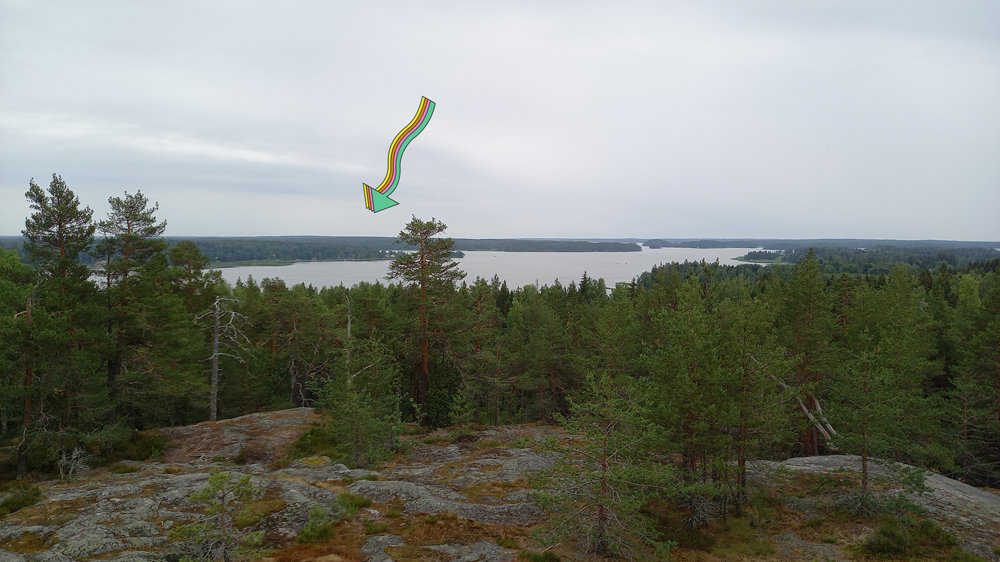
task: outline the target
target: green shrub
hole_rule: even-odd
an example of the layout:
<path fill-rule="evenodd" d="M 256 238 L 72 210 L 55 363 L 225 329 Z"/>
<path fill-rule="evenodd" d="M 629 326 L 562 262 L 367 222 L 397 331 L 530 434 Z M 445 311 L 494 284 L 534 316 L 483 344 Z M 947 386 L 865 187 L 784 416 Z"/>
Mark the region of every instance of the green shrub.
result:
<path fill-rule="evenodd" d="M 510 447 L 513 448 L 533 448 L 536 444 L 536 443 L 532 435 L 522 435 L 517 438 L 511 442 Z"/>
<path fill-rule="evenodd" d="M 884 499 L 869 492 L 861 492 L 847 494 L 841 497 L 836 503 L 835 508 L 839 511 L 855 516 L 866 518 L 872 518 L 878 515 L 886 513 L 886 504 Z"/>
<path fill-rule="evenodd" d="M 326 456 L 332 459 L 339 459 L 343 455 L 337 450 L 338 439 L 334 432 L 325 427 L 312 427 L 300 436 L 297 440 L 293 442 L 289 449 L 289 456 L 294 459 L 302 458 L 312 456 Z"/>
<path fill-rule="evenodd" d="M 121 443 L 117 443 L 114 448 L 114 457 L 121 460 L 129 460 L 142 461 L 151 460 L 153 456 L 158 456 L 162 458 L 162 451 L 166 450 L 169 444 L 169 440 L 166 436 L 154 431 L 144 431 L 134 433 L 132 437 L 128 441 Z"/>
<path fill-rule="evenodd" d="M 897 518 L 886 518 L 877 531 L 864 545 L 864 550 L 871 554 L 894 556 L 909 554 L 918 550 L 918 547 L 953 547 L 956 543 L 955 538 L 932 520 L 919 518 L 911 515 L 907 515 Z"/>
<path fill-rule="evenodd" d="M 0 518 L 33 505 L 42 500 L 42 495 L 39 489 L 34 486 L 27 486 L 20 489 L 11 494 L 7 495 L 0 504 Z"/>
<path fill-rule="evenodd" d="M 316 506 L 308 511 L 309 519 L 308 523 L 302 529 L 296 539 L 296 544 L 308 544 L 313 543 L 326 542 L 334 538 L 336 521 L 333 518 L 329 510 L 321 506 Z"/>

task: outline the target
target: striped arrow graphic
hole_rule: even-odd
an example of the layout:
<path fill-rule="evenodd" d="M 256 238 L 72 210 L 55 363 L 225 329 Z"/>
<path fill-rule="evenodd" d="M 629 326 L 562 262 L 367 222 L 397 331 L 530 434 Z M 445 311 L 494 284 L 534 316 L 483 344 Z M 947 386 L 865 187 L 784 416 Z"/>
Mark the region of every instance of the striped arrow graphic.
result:
<path fill-rule="evenodd" d="M 423 131 L 433 114 L 436 103 L 422 96 L 416 115 L 406 127 L 396 135 L 390 146 L 388 156 L 388 169 L 384 179 L 379 186 L 373 188 L 367 184 L 363 184 L 366 208 L 375 213 L 399 204 L 389 197 L 395 190 L 400 180 L 400 168 L 403 152 L 411 141 Z"/>

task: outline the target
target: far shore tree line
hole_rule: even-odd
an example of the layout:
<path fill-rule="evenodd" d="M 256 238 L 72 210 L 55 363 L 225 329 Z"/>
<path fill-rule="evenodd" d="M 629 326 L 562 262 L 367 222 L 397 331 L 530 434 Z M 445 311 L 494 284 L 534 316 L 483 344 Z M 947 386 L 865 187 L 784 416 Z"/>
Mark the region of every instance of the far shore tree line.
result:
<path fill-rule="evenodd" d="M 628 443 L 637 457 L 679 458 L 678 477 L 716 501 L 742 501 L 749 461 L 847 452 L 910 463 L 981 485 L 1000 484 L 1000 261 L 974 262 L 961 269 L 942 259 L 933 269 L 877 263 L 870 274 L 841 272 L 811 253 L 792 266 L 668 264 L 609 290 L 599 278 L 510 289 L 499 280 L 467 279 L 451 258 L 454 245 L 441 221 L 412 218 L 398 238 L 415 249 L 392 262 L 389 282 L 317 288 L 269 278 L 226 284 L 193 242 L 164 243 L 165 224 L 142 192 L 111 198 L 108 218 L 99 221 L 57 175 L 46 190 L 32 181 L 27 195 L 32 211 L 23 231 L 30 266 L 11 251 L 0 251 L 0 445 L 16 449 L 17 471 L 50 470 L 60 456 L 81 446 L 101 454 L 140 430 L 297 406 L 325 407 L 344 463 L 370 466 L 395 453 L 403 421 L 438 427 L 456 424 L 564 423 L 587 436 L 605 427 L 604 441 Z M 98 283 L 78 258 L 85 251 L 106 261 Z"/>

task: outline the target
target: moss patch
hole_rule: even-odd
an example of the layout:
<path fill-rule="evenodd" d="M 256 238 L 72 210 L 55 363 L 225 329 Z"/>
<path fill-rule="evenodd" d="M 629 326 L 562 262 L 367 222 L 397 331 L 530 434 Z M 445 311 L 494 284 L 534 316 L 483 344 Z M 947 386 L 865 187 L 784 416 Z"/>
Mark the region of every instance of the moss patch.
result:
<path fill-rule="evenodd" d="M 450 559 L 450 555 L 444 553 L 414 545 L 405 545 L 403 546 L 396 546 L 386 547 L 385 552 L 398 562 L 419 562 L 423 561 L 432 562 L 444 562 Z"/>
<path fill-rule="evenodd" d="M 16 513 L 13 517 L 19 525 L 28 526 L 36 525 L 59 526 L 77 518 L 81 509 L 91 504 L 93 500 L 89 498 L 80 498 L 72 500 L 49 501 L 26 508 Z"/>
<path fill-rule="evenodd" d="M 33 554 L 43 552 L 49 550 L 57 541 L 55 534 L 41 535 L 33 533 L 25 533 L 17 538 L 10 538 L 0 541 L 0 548 L 7 551 L 23 554 Z"/>
<path fill-rule="evenodd" d="M 259 499 L 254 500 L 243 506 L 239 513 L 234 517 L 233 522 L 234 526 L 238 529 L 244 529 L 256 524 L 266 517 L 282 510 L 287 506 L 286 502 L 279 497 L 279 491 L 273 489 Z"/>

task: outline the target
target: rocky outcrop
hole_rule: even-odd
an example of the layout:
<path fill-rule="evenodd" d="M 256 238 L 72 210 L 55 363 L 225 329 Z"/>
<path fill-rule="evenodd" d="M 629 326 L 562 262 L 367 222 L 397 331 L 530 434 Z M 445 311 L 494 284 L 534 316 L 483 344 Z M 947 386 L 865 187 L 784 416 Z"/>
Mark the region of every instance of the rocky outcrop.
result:
<path fill-rule="evenodd" d="M 104 470 L 86 472 L 70 482 L 40 482 L 44 501 L 0 519 L 0 562 L 67 562 L 86 559 L 119 562 L 171 562 L 192 551 L 192 542 L 176 533 L 177 529 L 209 518 L 204 508 L 189 501 L 192 493 L 207 486 L 213 468 L 231 472 L 231 485 L 246 475 L 254 492 L 246 507 L 251 516 L 239 522 L 243 532 L 263 531 L 265 545 L 277 549 L 291 546 L 318 506 L 330 513 L 345 513 L 337 498 L 345 492 L 370 498 L 374 505 L 360 510 L 354 520 L 338 527 L 338 531 L 360 534 L 350 553 L 316 556 L 317 562 L 353 559 L 387 562 L 396 556 L 457 562 L 508 562 L 517 559 L 517 551 L 496 544 L 531 544 L 527 530 L 544 519 L 544 513 L 532 502 L 527 476 L 556 466 L 557 455 L 524 446 L 558 432 L 552 427 L 517 427 L 449 435 L 443 431 L 411 439 L 413 453 L 376 470 L 352 470 L 325 457 L 309 457 L 276 468 L 262 461 L 241 465 L 211 461 L 253 446 L 259 438 L 274 457 L 283 454 L 283 449 L 317 417 L 310 409 L 295 409 L 170 430 L 179 448 L 165 452 L 165 462 L 125 463 L 137 471 L 117 475 Z M 1000 560 L 991 550 L 1000 537 L 1000 497 L 932 473 L 926 478 L 927 493 L 909 496 L 962 541 L 963 546 L 989 560 Z M 791 459 L 782 463 L 755 462 L 750 473 L 763 484 L 798 473 L 821 474 L 860 470 L 858 457 L 834 456 Z M 842 548 L 782 528 L 768 539 L 785 560 L 844 559 Z M 814 497 L 782 497 L 786 507 L 804 517 L 818 517 Z M 887 478 L 893 473 L 889 467 L 872 464 L 872 475 Z"/>
<path fill-rule="evenodd" d="M 115 475 L 103 470 L 86 472 L 72 481 L 41 483 L 45 500 L 0 520 L 0 562 L 62 562 L 98 558 L 120 562 L 165 562 L 191 552 L 191 544 L 172 531 L 188 524 L 206 520 L 205 509 L 189 500 L 192 493 L 207 486 L 212 468 L 231 472 L 231 486 L 246 474 L 254 491 L 250 511 L 260 516 L 245 524 L 244 532 L 263 531 L 266 543 L 273 547 L 290 546 L 309 520 L 309 511 L 319 506 L 338 513 L 337 494 L 344 491 L 368 497 L 377 504 L 358 517 L 385 521 L 386 504 L 402 502 L 404 515 L 419 521 L 438 515 L 482 525 L 531 525 L 543 516 L 525 492 L 527 474 L 554 466 L 554 457 L 530 449 L 502 446 L 497 438 L 513 441 L 516 437 L 489 430 L 457 444 L 419 444 L 410 458 L 396 461 L 381 471 L 352 470 L 325 457 L 302 458 L 274 471 L 263 463 L 237 465 L 211 460 L 234 456 L 260 439 L 269 450 L 279 452 L 317 417 L 312 410 L 302 408 L 166 430 L 178 446 L 166 452 L 164 462 L 125 462 L 137 471 Z M 434 544 L 434 559 L 501 561 L 513 560 L 515 552 L 481 540 L 473 544 Z M 405 538 L 384 532 L 369 538 L 361 552 L 371 560 L 392 560 L 385 548 L 406 546 Z M 474 441 L 489 437 L 491 445 L 476 445 Z"/>
<path fill-rule="evenodd" d="M 989 560 L 1000 559 L 993 549 L 1000 536 L 1000 497 L 990 493 L 938 474 L 926 472 L 924 482 L 926 489 L 922 493 L 912 492 L 905 493 L 906 497 L 923 508 L 948 531 L 954 534 L 965 549 Z M 861 473 L 861 457 L 849 455 L 822 456 L 793 458 L 782 462 L 759 461 L 754 463 L 751 472 L 757 480 L 766 482 L 773 478 L 775 471 L 791 471 L 796 473 L 821 474 L 844 472 Z M 901 470 L 913 470 L 910 466 L 900 463 L 887 464 L 869 459 L 868 470 L 873 479 L 889 482 L 896 480 Z"/>

